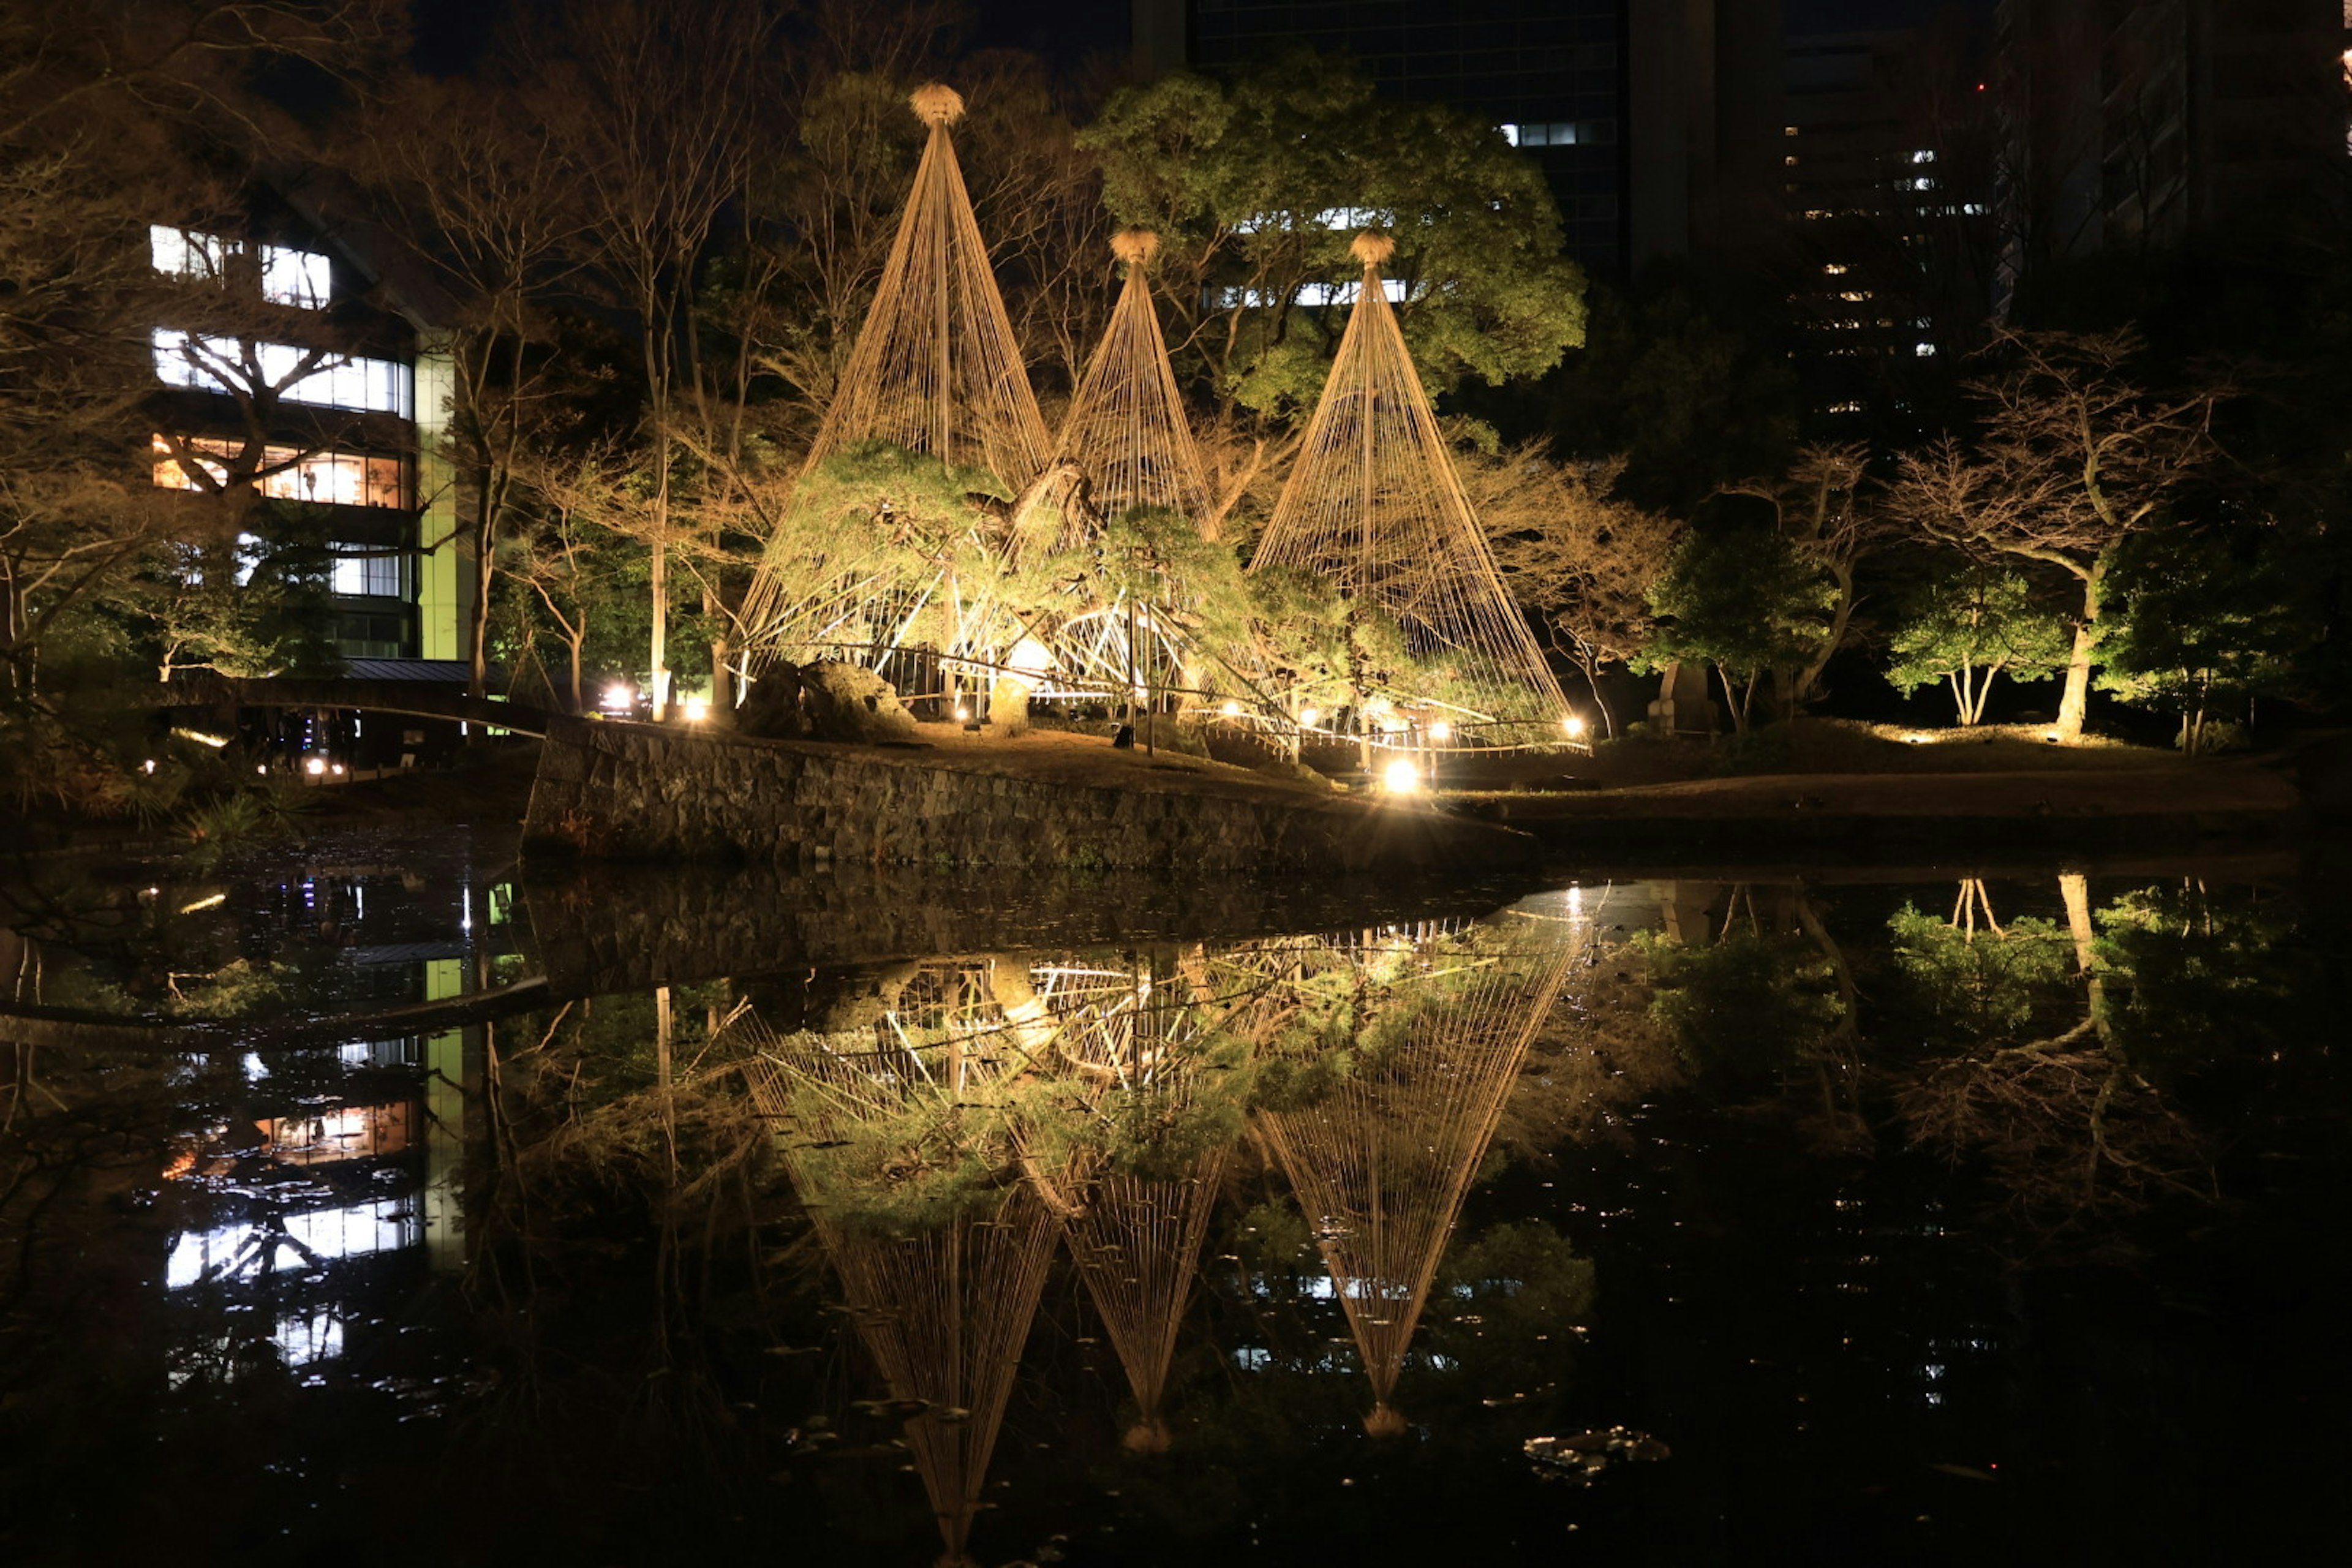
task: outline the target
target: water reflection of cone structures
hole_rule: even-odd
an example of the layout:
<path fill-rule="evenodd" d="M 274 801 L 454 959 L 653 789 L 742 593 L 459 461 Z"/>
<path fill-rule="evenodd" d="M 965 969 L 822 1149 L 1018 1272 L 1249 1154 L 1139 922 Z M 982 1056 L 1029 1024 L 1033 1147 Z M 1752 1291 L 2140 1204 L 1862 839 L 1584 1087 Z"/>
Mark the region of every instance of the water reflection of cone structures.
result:
<path fill-rule="evenodd" d="M 1532 1037 L 1559 991 L 1572 954 L 1566 930 L 1531 921 L 1524 927 L 1475 928 L 1451 938 L 1421 931 L 1412 951 L 1426 969 L 1418 981 L 1406 977 L 1370 1008 L 1358 1037 L 1357 1068 L 1312 1105 L 1259 1113 L 1257 1125 L 1288 1177 L 1317 1238 L 1373 1388 L 1375 1403 L 1364 1424 L 1374 1436 L 1402 1435 L 1407 1424 L 1394 1405 L 1395 1387 L 1456 1218 L 1502 1113 Z M 1394 952 L 1403 936 L 1368 933 L 1352 958 L 1360 964 Z"/>
<path fill-rule="evenodd" d="M 894 1398 L 927 1406 L 905 1424 L 905 1438 L 938 1521 L 947 1564 L 969 1563 L 967 1542 L 1020 1358 L 1041 1296 L 1059 1228 L 1055 1215 L 1027 1184 L 965 1191 L 940 1181 L 936 1193 L 889 1192 L 901 1149 L 952 1145 L 978 1103 L 982 1111 L 1004 1067 L 1003 1041 L 955 1027 L 910 1031 L 892 1013 L 877 1034 L 803 1035 L 772 1042 L 751 1065 L 751 1089 L 763 1113 L 775 1121 L 787 1171 L 845 1289 L 854 1324 Z M 920 1185 L 919 1173 L 897 1185 Z"/>
<path fill-rule="evenodd" d="M 1025 972 L 999 968 L 998 992 L 1027 1046 L 1040 1053 L 1051 1042 L 1062 1082 L 1097 1135 L 1060 1148 L 1045 1147 L 1034 1122 L 1024 1128 L 1024 1163 L 1038 1188 L 1063 1216 L 1070 1252 L 1129 1381 L 1138 1413 L 1122 1441 L 1134 1453 L 1164 1453 L 1172 1441 L 1162 1406 L 1168 1378 L 1229 1149 L 1223 1140 L 1155 1161 L 1148 1137 L 1141 1148 L 1114 1147 L 1108 1128 L 1139 1125 L 1161 1130 L 1183 1126 L 1217 1095 L 1237 1096 L 1236 1063 L 1216 1053 L 1247 1042 L 1247 1022 L 1266 994 L 1264 976 L 1247 965 L 1219 962 L 1196 946 L 1164 964 L 1152 958 L 1114 968 L 1048 963 Z"/>

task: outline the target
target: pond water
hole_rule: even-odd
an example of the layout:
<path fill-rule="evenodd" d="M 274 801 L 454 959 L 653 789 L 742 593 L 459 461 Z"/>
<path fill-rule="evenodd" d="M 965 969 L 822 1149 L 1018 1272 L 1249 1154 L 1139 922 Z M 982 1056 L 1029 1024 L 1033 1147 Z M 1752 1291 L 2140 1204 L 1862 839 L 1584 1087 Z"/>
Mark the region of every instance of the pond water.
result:
<path fill-rule="evenodd" d="M 8 888 L 0 1144 L 0 1559 L 21 1563 L 230 1560 L 632 1563 L 714 1548 L 816 1563 L 1176 1563 L 1335 1553 L 1372 1562 L 2303 1562 L 2352 1543 L 2334 1498 L 2348 1458 L 2339 874 L 2290 860 L 2004 868 L 1575 874 L 1516 886 L 1268 888 L 520 868 L 504 841 L 452 831 L 334 839 L 244 858 L 23 868 Z"/>

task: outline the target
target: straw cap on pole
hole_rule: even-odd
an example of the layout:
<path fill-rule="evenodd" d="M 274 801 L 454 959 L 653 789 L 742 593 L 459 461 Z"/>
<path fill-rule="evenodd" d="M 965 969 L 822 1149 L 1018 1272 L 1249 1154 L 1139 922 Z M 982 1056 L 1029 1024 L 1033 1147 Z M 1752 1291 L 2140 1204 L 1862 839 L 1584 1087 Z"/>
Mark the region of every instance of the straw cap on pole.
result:
<path fill-rule="evenodd" d="M 1154 231 L 1138 227 L 1129 227 L 1118 232 L 1110 241 L 1116 258 L 1131 266 L 1148 266 L 1156 255 L 1160 243 L 1159 236 Z"/>
<path fill-rule="evenodd" d="M 926 124 L 935 126 L 951 124 L 964 113 L 964 100 L 955 89 L 940 82 L 931 82 L 919 87 L 910 95 L 909 101 L 915 112 Z"/>
<path fill-rule="evenodd" d="M 1387 263 L 1396 248 L 1393 237 L 1388 234 L 1367 230 L 1358 234 L 1351 243 L 1351 252 L 1357 259 L 1369 268 Z"/>

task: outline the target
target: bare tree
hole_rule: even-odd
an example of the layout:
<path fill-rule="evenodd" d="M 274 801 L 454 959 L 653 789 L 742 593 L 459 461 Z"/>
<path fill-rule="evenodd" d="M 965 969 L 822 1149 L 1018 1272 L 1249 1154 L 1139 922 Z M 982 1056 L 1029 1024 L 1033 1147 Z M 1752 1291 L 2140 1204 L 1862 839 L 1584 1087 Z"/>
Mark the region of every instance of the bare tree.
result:
<path fill-rule="evenodd" d="M 416 78 L 370 108 L 346 160 L 378 198 L 379 212 L 407 250 L 446 286 L 450 308 L 445 345 L 452 366 L 448 441 L 459 477 L 463 526 L 474 571 L 469 689 L 477 697 L 488 694 L 488 629 L 499 543 L 515 521 L 520 487 L 519 473 L 560 395 L 553 351 L 557 330 L 548 312 L 580 267 L 583 216 L 575 173 L 537 131 L 542 97 L 464 79 L 443 81 Z"/>
<path fill-rule="evenodd" d="M 1616 734 L 1615 716 L 1598 677 L 1603 668 L 1638 656 L 1650 630 L 1648 590 L 1663 569 L 1681 530 L 1678 521 L 1625 501 L 1614 493 L 1626 459 L 1558 464 L 1539 441 L 1488 457 L 1474 452 L 1457 454 L 1457 468 L 1486 530 L 1507 587 L 1544 629 L 1552 647 L 1568 657 L 1584 675 L 1610 736 Z"/>
<path fill-rule="evenodd" d="M 2114 547 L 2136 531 L 2159 524 L 2186 484 L 2214 457 L 2210 418 L 2227 388 L 2209 385 L 2161 395 L 2132 377 L 2143 344 L 2135 331 L 2101 334 L 2008 333 L 1995 345 L 2010 363 L 1970 389 L 1984 408 L 1984 432 L 1974 451 L 1950 437 L 1902 458 L 1890 509 L 1920 533 L 1981 555 L 2003 555 L 2042 563 L 2072 575 L 2082 588 L 2057 725 L 2062 742 L 2075 743 L 2082 735 L 2102 611 L 2102 590 Z"/>
<path fill-rule="evenodd" d="M 1785 474 L 1777 479 L 1753 479 L 1730 487 L 1727 492 L 1759 499 L 1772 508 L 1778 530 L 1795 546 L 1800 555 L 1824 573 L 1836 588 L 1827 634 L 1806 663 L 1787 676 L 1784 701 L 1790 708 L 1821 698 L 1822 672 L 1847 639 L 1858 603 L 1857 569 L 1863 560 L 1893 532 L 1894 521 L 1876 507 L 1868 476 L 1868 450 L 1861 444 L 1817 444 L 1801 447 Z"/>
<path fill-rule="evenodd" d="M 586 279 L 631 321 L 646 395 L 646 479 L 650 498 L 645 535 L 651 560 L 649 659 L 655 718 L 668 708 L 671 677 L 667 665 L 669 571 L 677 528 L 672 510 L 677 423 L 697 378 L 694 301 L 729 205 L 741 194 L 756 147 L 752 117 L 779 29 L 772 9 L 742 0 L 710 0 L 681 11 L 633 0 L 604 0 L 569 12 L 562 56 L 542 54 L 532 62 L 544 85 L 544 126 L 580 184 Z"/>

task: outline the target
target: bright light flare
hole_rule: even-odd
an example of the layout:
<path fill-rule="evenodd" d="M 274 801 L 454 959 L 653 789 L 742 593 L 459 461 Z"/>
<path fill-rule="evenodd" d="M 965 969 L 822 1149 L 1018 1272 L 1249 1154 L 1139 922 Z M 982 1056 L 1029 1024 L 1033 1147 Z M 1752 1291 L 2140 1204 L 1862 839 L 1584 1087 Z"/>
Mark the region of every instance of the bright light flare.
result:
<path fill-rule="evenodd" d="M 699 723 L 707 721 L 709 715 L 709 708 L 707 700 L 698 698 L 687 700 L 683 705 L 684 719 L 690 723 Z"/>
<path fill-rule="evenodd" d="M 1033 637 L 1024 636 L 1004 657 L 1005 667 L 1034 682 L 1043 679 L 1052 667 L 1052 658 L 1045 646 Z"/>
<path fill-rule="evenodd" d="M 1234 719 L 1241 716 L 1242 709 L 1238 701 L 1229 700 L 1221 704 L 1220 711 L 1223 717 L 1229 719 Z"/>
<path fill-rule="evenodd" d="M 1318 723 L 1321 716 L 1319 711 L 1317 708 L 1310 706 L 1302 709 L 1298 715 L 1298 722 L 1302 727 L 1312 728 Z"/>
<path fill-rule="evenodd" d="M 1585 722 L 1579 715 L 1570 714 L 1563 719 L 1562 727 L 1565 733 L 1572 739 L 1583 736 L 1586 727 Z"/>
<path fill-rule="evenodd" d="M 312 756 L 305 763 L 305 772 L 313 776 L 320 776 L 325 773 L 327 767 L 326 761 L 322 757 Z"/>
<path fill-rule="evenodd" d="M 601 707 L 609 711 L 623 711 L 631 708 L 635 701 L 635 690 L 629 684 L 617 682 L 607 687 L 602 695 Z"/>
<path fill-rule="evenodd" d="M 961 721 L 969 720 L 970 712 L 968 707 L 959 704 L 954 710 L 954 716 L 957 721 Z"/>
<path fill-rule="evenodd" d="M 1421 776 L 1418 767 L 1408 759 L 1399 758 L 1388 763 L 1382 773 L 1382 785 L 1387 794 L 1408 795 L 1415 793 L 1421 788 Z"/>
<path fill-rule="evenodd" d="M 1441 744 L 1452 739 L 1453 730 L 1449 721 L 1439 719 L 1431 721 L 1426 731 L 1431 741 Z"/>

